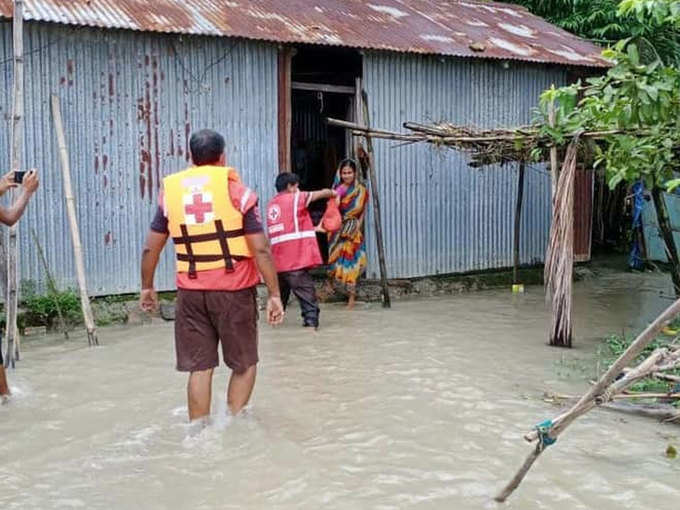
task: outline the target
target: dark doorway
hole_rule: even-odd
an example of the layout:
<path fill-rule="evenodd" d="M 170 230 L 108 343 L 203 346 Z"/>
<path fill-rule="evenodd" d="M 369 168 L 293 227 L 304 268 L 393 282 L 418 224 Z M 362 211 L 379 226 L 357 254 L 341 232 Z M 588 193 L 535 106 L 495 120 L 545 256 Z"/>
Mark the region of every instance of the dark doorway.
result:
<path fill-rule="evenodd" d="M 309 46 L 297 48 L 291 64 L 291 123 L 290 148 L 291 170 L 300 176 L 302 191 L 316 190 L 332 186 L 337 166 L 342 159 L 354 156 L 353 141 L 346 129 L 326 125 L 325 118 L 330 117 L 351 121 L 356 120 L 356 86 L 361 77 L 362 59 L 358 52 L 350 49 Z M 325 202 L 311 204 L 310 211 L 314 223 L 318 224 L 325 210 Z M 319 235 L 319 240 L 322 256 L 327 260 L 328 249 L 326 235 Z"/>

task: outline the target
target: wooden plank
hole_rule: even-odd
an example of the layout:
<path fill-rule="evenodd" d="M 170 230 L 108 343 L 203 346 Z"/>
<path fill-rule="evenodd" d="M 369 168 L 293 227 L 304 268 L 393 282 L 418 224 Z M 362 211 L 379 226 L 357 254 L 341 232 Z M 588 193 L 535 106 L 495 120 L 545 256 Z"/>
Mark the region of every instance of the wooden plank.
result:
<path fill-rule="evenodd" d="M 311 91 L 315 92 L 334 93 L 349 95 L 354 96 L 356 93 L 356 88 L 351 86 L 345 86 L 326 84 L 318 83 L 296 82 L 292 82 L 291 86 L 293 90 Z"/>
<path fill-rule="evenodd" d="M 60 101 L 58 95 L 52 95 L 51 101 L 54 124 L 58 142 L 58 146 L 61 162 L 64 190 L 73 248 L 80 294 L 82 311 L 88 335 L 88 344 L 92 346 L 99 345 L 96 330 L 94 319 L 88 295 L 86 277 L 82 248 L 77 219 L 75 201 L 71 183 L 70 166 L 60 107 Z"/>

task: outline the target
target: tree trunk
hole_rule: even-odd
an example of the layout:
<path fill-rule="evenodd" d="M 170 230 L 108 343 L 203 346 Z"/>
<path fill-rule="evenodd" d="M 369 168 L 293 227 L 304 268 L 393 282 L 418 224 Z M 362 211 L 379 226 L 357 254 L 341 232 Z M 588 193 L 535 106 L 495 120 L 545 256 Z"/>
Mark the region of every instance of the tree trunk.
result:
<path fill-rule="evenodd" d="M 667 256 L 669 261 L 674 289 L 676 297 L 680 298 L 680 260 L 673 235 L 672 227 L 664 198 L 664 193 L 662 189 L 655 186 L 652 190 L 652 195 L 656 211 L 659 228 L 663 238 L 666 248 Z"/>
<path fill-rule="evenodd" d="M 520 239 L 521 217 L 523 199 L 525 168 L 525 164 L 522 160 L 519 165 L 518 176 L 518 185 L 514 225 L 513 254 L 513 284 L 520 284 L 518 273 L 520 262 Z"/>

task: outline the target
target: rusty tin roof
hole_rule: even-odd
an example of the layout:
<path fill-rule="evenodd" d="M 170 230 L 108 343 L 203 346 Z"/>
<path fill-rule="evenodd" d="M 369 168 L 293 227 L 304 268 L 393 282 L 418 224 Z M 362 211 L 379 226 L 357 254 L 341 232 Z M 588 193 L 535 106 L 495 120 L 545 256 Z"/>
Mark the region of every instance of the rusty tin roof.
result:
<path fill-rule="evenodd" d="M 521 7 L 502 3 L 472 0 L 232 0 L 24 0 L 26 20 L 86 26 L 157 32 L 238 37 L 284 43 L 305 43 L 413 53 L 504 59 L 582 66 L 605 67 L 609 63 L 600 57 L 600 48 L 550 24 Z M 10 18 L 12 14 L 12 0 L 0 0 L 0 17 Z"/>

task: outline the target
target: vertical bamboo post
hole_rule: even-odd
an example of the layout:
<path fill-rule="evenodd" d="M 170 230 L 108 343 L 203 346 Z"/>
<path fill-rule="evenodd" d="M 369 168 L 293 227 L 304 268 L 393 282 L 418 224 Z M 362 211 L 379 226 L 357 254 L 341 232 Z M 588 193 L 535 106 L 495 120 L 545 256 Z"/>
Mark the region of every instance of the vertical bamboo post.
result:
<path fill-rule="evenodd" d="M 24 87 L 23 46 L 23 0 L 13 0 L 13 90 L 11 170 L 20 170 L 22 166 L 23 145 Z M 18 251 L 17 234 L 18 224 L 14 224 L 9 231 L 8 263 L 7 270 L 7 296 L 6 327 L 7 349 L 5 359 L 5 366 L 14 368 L 15 362 L 19 357 L 19 338 L 17 326 L 18 291 Z M 12 199 L 15 193 L 11 193 Z"/>
<path fill-rule="evenodd" d="M 525 162 L 523 161 L 519 163 L 518 176 L 518 185 L 514 224 L 514 250 L 513 273 L 513 284 L 520 284 L 518 273 L 520 261 L 520 240 L 521 216 L 523 201 L 525 170 Z"/>
<path fill-rule="evenodd" d="M 52 94 L 51 103 L 61 162 L 65 197 L 71 234 L 81 301 L 82 310 L 88 335 L 88 344 L 92 346 L 99 345 L 92 311 L 88 295 L 85 270 L 80 237 L 76 214 L 75 201 L 72 188 L 70 172 L 69 160 L 62 120 L 59 96 Z"/>
<path fill-rule="evenodd" d="M 559 173 L 557 145 L 550 148 L 551 179 L 551 195 L 553 204 L 556 196 Z M 552 127 L 555 127 L 556 119 L 555 104 L 553 99 L 549 106 L 549 122 Z"/>
<path fill-rule="evenodd" d="M 382 225 L 381 220 L 381 213 L 377 176 L 375 170 L 373 146 L 371 137 L 366 135 L 367 150 L 368 156 L 368 169 L 372 198 L 374 222 L 376 233 L 376 238 L 379 260 L 381 283 L 383 294 L 383 308 L 391 308 L 391 302 L 388 284 Z M 362 90 L 363 114 L 363 119 L 365 127 L 370 127 L 370 116 L 368 108 L 368 98 L 366 92 Z"/>

